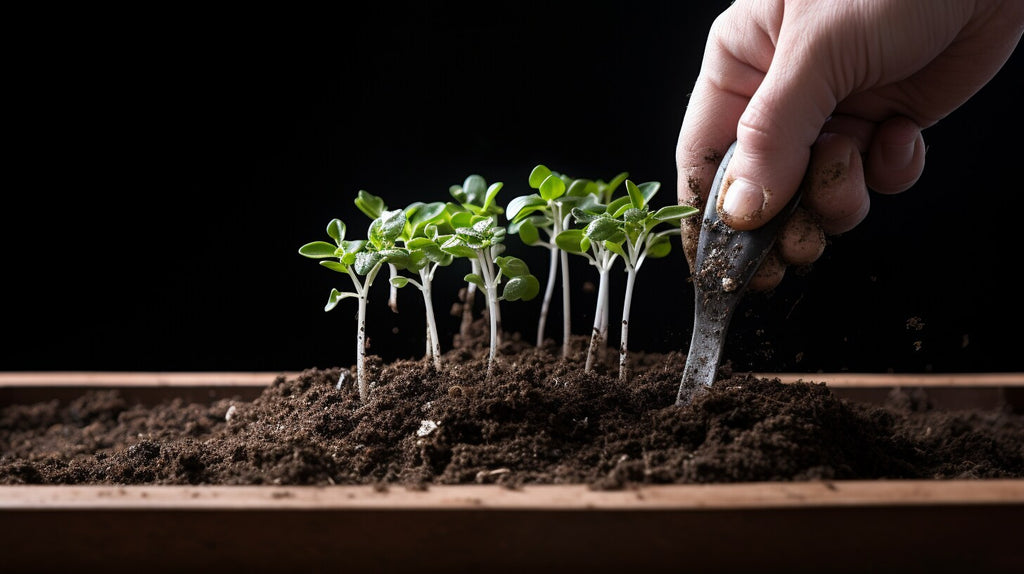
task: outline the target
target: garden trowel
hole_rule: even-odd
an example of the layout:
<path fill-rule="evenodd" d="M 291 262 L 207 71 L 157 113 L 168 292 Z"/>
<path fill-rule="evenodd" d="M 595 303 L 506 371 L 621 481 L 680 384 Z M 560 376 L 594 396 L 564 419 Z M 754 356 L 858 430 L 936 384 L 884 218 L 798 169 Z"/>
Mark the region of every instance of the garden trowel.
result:
<path fill-rule="evenodd" d="M 736 146 L 735 141 L 727 151 L 719 167 L 709 193 L 700 232 L 693 274 L 695 294 L 695 316 L 692 338 L 676 402 L 677 407 L 688 405 L 696 395 L 710 387 L 715 380 L 730 320 L 752 277 L 774 244 L 780 226 L 792 213 L 799 199 L 799 191 L 782 211 L 761 227 L 748 231 L 737 231 L 719 219 L 717 208 L 717 198 L 728 165 Z"/>

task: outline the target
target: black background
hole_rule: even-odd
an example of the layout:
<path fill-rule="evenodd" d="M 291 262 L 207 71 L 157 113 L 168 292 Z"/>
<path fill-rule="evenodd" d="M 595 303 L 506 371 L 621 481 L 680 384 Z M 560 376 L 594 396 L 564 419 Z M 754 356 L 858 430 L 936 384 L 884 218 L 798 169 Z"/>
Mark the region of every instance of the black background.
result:
<path fill-rule="evenodd" d="M 2 370 L 292 370 L 349 365 L 354 357 L 354 301 L 323 311 L 331 286 L 348 287 L 347 280 L 296 254 L 300 244 L 324 238 L 327 221 L 338 216 L 357 234 L 369 223 L 351 202 L 359 188 L 383 197 L 393 209 L 412 201 L 448 200 L 448 187 L 472 172 L 505 184 L 499 202 L 528 192 L 527 175 L 538 162 L 573 176 L 608 179 L 624 170 L 636 181 L 662 181 L 655 205 L 675 203 L 674 147 L 689 89 L 697 75 L 708 27 L 727 1 L 541 5 L 484 3 L 472 9 L 439 2 L 327 13 L 111 11 L 36 15 L 17 24 L 26 32 L 7 75 L 9 166 L 2 213 Z M 1019 50 L 996 79 L 959 110 L 924 134 L 929 147 L 926 174 L 912 190 L 894 197 L 873 196 L 872 212 L 862 226 L 834 240 L 810 273 L 789 275 L 774 294 L 749 296 L 735 318 L 725 357 L 744 369 L 806 371 L 1020 371 L 1020 243 L 1022 58 Z M 657 351 L 687 348 L 692 325 L 693 293 L 678 249 L 668 259 L 648 262 L 638 281 L 630 347 Z M 398 316 L 386 310 L 386 280 L 379 280 L 370 303 L 370 351 L 389 359 L 422 354 L 422 308 L 417 291 L 402 291 Z M 463 268 L 440 271 L 435 298 L 445 349 L 458 322 L 448 314 Z M 593 271 L 574 257 L 575 333 L 588 333 L 594 296 L 582 287 Z M 504 304 L 506 326 L 532 339 L 540 301 Z M 546 254 L 510 238 L 508 251 L 526 258 L 543 279 Z M 622 273 L 613 275 L 613 309 L 621 304 Z M 548 334 L 560 338 L 557 302 Z"/>

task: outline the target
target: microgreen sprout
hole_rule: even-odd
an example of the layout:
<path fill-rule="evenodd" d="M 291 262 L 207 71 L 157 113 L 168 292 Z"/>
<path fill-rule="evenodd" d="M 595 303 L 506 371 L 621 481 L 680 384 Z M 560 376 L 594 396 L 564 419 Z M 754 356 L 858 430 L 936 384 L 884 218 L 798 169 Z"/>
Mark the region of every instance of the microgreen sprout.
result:
<path fill-rule="evenodd" d="M 571 208 L 570 214 L 574 222 L 586 226 L 582 228 L 570 228 L 566 224 L 564 230 L 554 237 L 555 244 L 563 251 L 583 256 L 597 269 L 599 276 L 598 290 L 590 343 L 587 351 L 585 371 L 591 372 L 597 354 L 605 350 L 608 338 L 609 294 L 609 283 L 610 271 L 618 255 L 606 247 L 605 240 L 618 240 L 618 236 L 613 236 L 616 226 L 610 214 L 626 197 L 612 201 L 615 192 L 628 176 L 628 172 L 621 172 L 608 183 L 601 180 L 574 180 L 570 187 L 570 195 L 581 199 Z"/>
<path fill-rule="evenodd" d="M 562 358 L 569 356 L 571 333 L 570 283 L 568 260 L 568 253 L 557 246 L 554 238 L 566 228 L 570 208 L 594 197 L 589 195 L 588 184 L 592 183 L 587 180 L 575 179 L 552 171 L 543 164 L 538 164 L 529 175 L 529 185 L 538 192 L 517 197 L 510 201 L 506 209 L 510 232 L 517 233 L 524 244 L 548 248 L 550 256 L 548 274 L 537 327 L 537 347 L 543 344 L 550 304 L 553 296 L 555 281 L 559 268 L 561 269 L 562 300 Z M 546 239 L 541 239 L 540 230 L 545 233 Z"/>
<path fill-rule="evenodd" d="M 426 326 L 427 356 L 431 358 L 435 368 L 440 369 L 441 365 L 440 358 L 441 354 L 436 321 L 433 307 L 432 284 L 437 268 L 449 265 L 453 260 L 453 255 L 442 250 L 440 246 L 448 237 L 438 234 L 438 222 L 443 220 L 445 204 L 441 202 L 425 203 L 416 202 L 405 209 L 407 221 L 406 228 L 400 238 L 407 257 L 404 263 L 404 268 L 417 273 L 419 280 L 399 275 L 391 277 L 390 282 L 394 288 L 401 288 L 411 284 L 421 291 L 426 315 Z"/>
<path fill-rule="evenodd" d="M 672 205 L 663 207 L 654 212 L 650 210 L 649 203 L 660 187 L 660 182 L 648 182 L 637 185 L 627 179 L 626 184 L 628 202 L 624 202 L 611 215 L 617 223 L 619 233 L 610 233 L 604 245 L 622 258 L 627 276 L 624 297 L 619 348 L 619 380 L 628 380 L 628 342 L 630 313 L 637 272 L 646 259 L 665 257 L 671 250 L 670 236 L 680 234 L 680 220 L 698 212 L 696 208 L 683 205 Z M 657 226 L 668 224 L 664 230 L 656 231 Z"/>
<path fill-rule="evenodd" d="M 498 342 L 499 321 L 499 300 L 531 300 L 540 292 L 539 281 L 529 271 L 527 264 L 519 258 L 499 255 L 504 249 L 503 243 L 507 232 L 506 228 L 497 224 L 495 216 L 474 215 L 467 212 L 464 217 L 453 218 L 454 223 L 464 220 L 468 225 L 456 227 L 455 233 L 442 244 L 441 248 L 456 257 L 466 258 L 477 263 L 476 271 L 464 276 L 467 282 L 484 290 L 488 310 L 490 338 L 487 376 L 491 376 Z M 508 278 L 499 298 L 498 287 L 504 277 Z"/>
<path fill-rule="evenodd" d="M 576 207 L 570 212 L 577 224 L 585 224 L 585 228 L 575 228 L 562 231 L 555 239 L 557 245 L 566 252 L 583 256 L 597 269 L 599 277 L 597 296 L 590 343 L 588 347 L 585 365 L 585 372 L 592 372 L 596 355 L 606 347 L 608 334 L 609 284 L 610 272 L 618 256 L 618 252 L 608 247 L 622 241 L 623 237 L 614 219 L 607 212 L 595 213 Z"/>
<path fill-rule="evenodd" d="M 426 327 L 426 356 L 432 359 L 436 368 L 440 368 L 440 349 L 432 300 L 432 283 L 437 267 L 449 265 L 453 259 L 451 255 L 443 252 L 435 242 L 438 236 L 437 225 L 444 223 L 445 202 L 426 203 L 416 201 L 405 208 L 406 224 L 398 239 L 407 256 L 404 262 L 407 269 L 419 275 L 419 281 L 400 276 L 394 259 L 388 261 L 390 272 L 390 287 L 389 306 L 393 312 L 398 312 L 397 301 L 397 290 L 411 283 L 420 290 L 424 300 Z M 374 219 L 387 211 L 387 205 L 383 199 L 364 190 L 360 190 L 354 203 L 365 214 Z"/>
<path fill-rule="evenodd" d="M 381 214 L 387 211 L 387 207 L 383 199 L 364 190 L 359 190 L 354 203 L 359 210 L 369 217 L 371 221 L 381 216 Z M 392 285 L 389 291 L 388 305 L 392 312 L 398 313 L 397 298 L 397 288 Z M 388 263 L 390 277 L 394 278 L 397 274 L 397 269 L 394 263 Z"/>
<path fill-rule="evenodd" d="M 384 212 L 370 224 L 367 240 L 345 241 L 346 226 L 340 219 L 334 219 L 327 225 L 327 234 L 334 240 L 334 244 L 323 241 L 310 242 L 299 248 L 299 255 L 320 260 L 320 265 L 337 272 L 348 275 L 353 285 L 353 291 L 341 291 L 333 287 L 324 310 L 329 312 L 343 299 L 354 297 L 358 300 L 357 325 L 356 381 L 360 398 L 364 403 L 368 398 L 368 386 L 365 371 L 366 327 L 366 310 L 369 291 L 382 265 L 389 262 L 404 266 L 409 254 L 395 247 L 395 243 L 405 228 L 406 216 L 402 209 Z"/>
<path fill-rule="evenodd" d="M 485 178 L 477 174 L 468 175 L 462 184 L 454 184 L 449 187 L 449 194 L 456 202 L 449 202 L 446 207 L 448 222 L 452 228 L 468 225 L 472 216 L 497 216 L 504 213 L 504 209 L 495 201 L 497 193 L 503 187 L 500 182 L 488 186 Z M 469 329 L 473 321 L 473 311 L 475 304 L 476 283 L 468 282 L 462 297 L 462 311 L 460 333 L 465 339 L 469 334 Z M 479 274 L 478 261 L 474 258 L 470 258 L 471 274 Z M 500 316 L 493 318 L 500 324 Z M 501 337 L 499 332 L 496 336 Z"/>

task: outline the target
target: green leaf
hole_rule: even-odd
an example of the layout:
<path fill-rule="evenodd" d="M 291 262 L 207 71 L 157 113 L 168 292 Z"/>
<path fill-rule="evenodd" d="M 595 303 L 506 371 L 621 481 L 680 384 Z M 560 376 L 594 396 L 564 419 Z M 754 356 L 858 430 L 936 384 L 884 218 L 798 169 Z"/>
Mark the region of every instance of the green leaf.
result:
<path fill-rule="evenodd" d="M 543 198 L 536 194 L 532 194 L 517 197 L 511 200 L 506 207 L 506 216 L 509 221 L 516 222 L 523 219 L 528 215 L 533 212 L 547 207 L 547 203 Z"/>
<path fill-rule="evenodd" d="M 403 288 L 408 285 L 409 281 L 408 277 L 396 276 L 390 278 L 390 284 L 398 288 Z"/>
<path fill-rule="evenodd" d="M 667 256 L 671 251 L 672 247 L 668 236 L 660 236 L 653 239 L 647 247 L 646 251 L 648 258 L 659 258 Z"/>
<path fill-rule="evenodd" d="M 358 275 L 367 275 L 375 267 L 383 262 L 383 258 L 379 252 L 375 251 L 362 251 L 356 255 L 355 261 L 353 265 L 353 268 Z"/>
<path fill-rule="evenodd" d="M 427 249 L 432 246 L 436 247 L 436 244 L 432 240 L 425 237 L 416 237 L 411 239 L 406 243 L 406 247 L 411 250 L 420 250 Z"/>
<path fill-rule="evenodd" d="M 404 267 L 406 269 L 417 271 L 423 268 L 429 261 L 427 255 L 421 250 L 413 250 L 408 253 L 406 257 L 407 261 Z"/>
<path fill-rule="evenodd" d="M 415 209 L 410 216 L 408 207 L 406 211 L 409 221 L 415 229 L 419 228 L 426 223 L 439 221 L 445 212 L 446 204 L 443 202 L 434 202 L 425 204 L 419 204 L 415 206 Z"/>
<path fill-rule="evenodd" d="M 585 179 L 575 179 L 570 184 L 567 191 L 567 195 L 571 197 L 581 197 L 593 194 L 591 192 L 596 190 L 596 185 L 593 181 Z"/>
<path fill-rule="evenodd" d="M 538 189 L 546 178 L 552 174 L 551 170 L 539 163 L 531 172 L 529 178 L 529 186 L 534 189 Z"/>
<path fill-rule="evenodd" d="M 320 261 L 319 264 L 324 267 L 338 272 L 348 274 L 349 264 L 339 261 L 324 260 L 326 261 Z"/>
<path fill-rule="evenodd" d="M 694 207 L 686 205 L 671 205 L 660 208 L 653 214 L 653 218 L 658 221 L 668 221 L 680 219 L 696 214 L 699 210 Z"/>
<path fill-rule="evenodd" d="M 327 227 L 327 232 L 330 237 L 335 240 L 335 242 L 339 244 L 344 239 L 346 231 L 346 225 L 340 220 L 335 218 L 330 221 Z"/>
<path fill-rule="evenodd" d="M 355 240 L 351 241 L 342 241 L 338 248 L 346 254 L 354 254 L 364 250 L 367 244 L 367 240 Z"/>
<path fill-rule="evenodd" d="M 409 265 L 410 260 L 408 251 L 402 249 L 386 249 L 378 252 L 379 255 L 384 262 L 394 265 L 399 268 L 403 268 Z"/>
<path fill-rule="evenodd" d="M 378 248 L 386 248 L 392 246 L 404 230 L 406 223 L 406 218 L 404 210 L 394 210 L 385 212 L 371 223 L 369 230 L 369 240 Z"/>
<path fill-rule="evenodd" d="M 609 240 L 605 240 L 603 244 L 605 248 L 621 257 L 625 260 L 629 260 L 623 248 L 621 242 L 616 242 Z"/>
<path fill-rule="evenodd" d="M 540 196 L 544 199 L 548 201 L 558 198 L 565 194 L 566 190 L 566 186 L 564 181 L 559 176 L 552 174 L 547 177 L 542 183 L 539 189 Z"/>
<path fill-rule="evenodd" d="M 622 215 L 620 219 L 628 224 L 638 224 L 647 219 L 650 214 L 649 210 L 645 208 L 639 208 L 629 207 Z"/>
<path fill-rule="evenodd" d="M 578 207 L 574 207 L 570 212 L 574 220 L 578 224 L 588 224 L 599 217 L 601 216 Z"/>
<path fill-rule="evenodd" d="M 336 257 L 337 246 L 323 241 L 315 241 L 305 244 L 299 248 L 299 254 L 309 258 L 319 259 L 331 257 Z"/>
<path fill-rule="evenodd" d="M 495 262 L 503 274 L 508 277 L 517 277 L 529 274 L 529 269 L 527 264 L 522 259 L 512 256 L 496 257 Z"/>
<path fill-rule="evenodd" d="M 644 198 L 644 204 L 647 205 L 660 188 L 660 182 L 654 181 L 639 184 L 638 188 Z"/>
<path fill-rule="evenodd" d="M 426 255 L 427 259 L 442 266 L 448 266 L 453 260 L 453 254 L 443 251 L 439 246 L 435 245 L 431 248 L 424 250 L 424 254 Z"/>
<path fill-rule="evenodd" d="M 368 216 L 371 219 L 377 219 L 387 208 L 383 199 L 364 190 L 359 190 L 357 197 L 354 202 L 358 209 Z"/>
<path fill-rule="evenodd" d="M 449 188 L 449 192 L 452 197 L 460 204 L 466 204 L 469 200 L 469 198 L 465 191 L 463 186 L 459 185 L 451 185 Z"/>
<path fill-rule="evenodd" d="M 518 234 L 522 242 L 526 245 L 534 245 L 540 240 L 539 233 L 537 228 L 530 219 L 526 219 L 519 224 L 518 230 Z"/>
<path fill-rule="evenodd" d="M 325 306 L 325 312 L 334 309 L 341 300 L 352 297 L 358 297 L 357 293 L 347 292 L 342 292 L 333 287 L 327 303 Z"/>
<path fill-rule="evenodd" d="M 494 218 L 489 217 L 478 220 L 472 224 L 472 229 L 478 233 L 484 234 L 490 231 L 495 226 L 495 222 Z"/>
<path fill-rule="evenodd" d="M 599 217 L 590 222 L 584 229 L 584 235 L 592 241 L 604 241 L 612 238 L 618 231 L 620 233 L 619 222 L 609 217 Z"/>
<path fill-rule="evenodd" d="M 630 180 L 627 179 L 625 183 L 629 199 L 632 206 L 637 209 L 643 208 L 645 204 L 645 199 L 639 188 Z"/>
<path fill-rule="evenodd" d="M 464 276 L 464 280 L 469 283 L 476 285 L 482 289 L 486 289 L 486 286 L 482 277 L 479 274 L 471 273 Z"/>
<path fill-rule="evenodd" d="M 468 211 L 460 211 L 451 215 L 450 223 L 453 228 L 468 227 L 472 225 L 474 214 Z"/>
<path fill-rule="evenodd" d="M 608 203 L 604 212 L 613 216 L 617 218 L 616 213 L 620 214 L 624 212 L 624 208 L 628 208 L 632 205 L 631 198 L 627 195 L 618 198 Z"/>
<path fill-rule="evenodd" d="M 512 301 L 521 300 L 528 301 L 536 297 L 540 291 L 540 284 L 538 280 L 535 276 L 528 274 L 511 278 L 504 286 L 501 298 L 508 301 Z"/>
<path fill-rule="evenodd" d="M 476 257 L 476 251 L 472 248 L 466 245 L 456 236 L 451 236 L 441 247 L 443 251 L 450 254 L 455 257 L 475 259 Z"/>
<path fill-rule="evenodd" d="M 482 206 L 485 211 L 490 212 L 496 211 L 501 212 L 500 208 L 495 206 L 495 199 L 498 193 L 503 187 L 503 182 L 496 182 L 489 187 L 486 194 L 485 200 Z"/>
<path fill-rule="evenodd" d="M 581 243 L 585 238 L 582 229 L 570 229 L 560 232 L 555 238 L 555 244 L 561 249 L 570 253 L 583 253 L 587 247 L 581 247 Z"/>
<path fill-rule="evenodd" d="M 486 180 L 482 176 L 475 174 L 471 174 L 465 179 L 462 187 L 468 199 L 467 203 L 479 206 L 483 205 L 485 201 L 487 190 Z"/>

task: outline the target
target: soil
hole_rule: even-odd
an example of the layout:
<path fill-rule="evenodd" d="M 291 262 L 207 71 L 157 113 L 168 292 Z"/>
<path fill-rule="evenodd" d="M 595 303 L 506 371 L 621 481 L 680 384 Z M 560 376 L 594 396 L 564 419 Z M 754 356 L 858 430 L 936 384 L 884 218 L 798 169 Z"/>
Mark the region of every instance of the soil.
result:
<path fill-rule="evenodd" d="M 70 401 L 4 406 L 0 412 L 0 484 L 225 485 L 317 485 L 362 484 L 426 488 L 433 484 L 494 483 L 504 485 L 585 483 L 596 489 L 616 489 L 642 484 L 869 479 L 972 479 L 1024 477 L 1024 416 L 1010 409 L 949 411 L 933 408 L 924 393 L 894 390 L 884 405 L 859 404 L 835 396 L 824 384 L 810 380 L 794 383 L 730 372 L 726 364 L 714 386 L 685 407 L 674 406 L 685 356 L 679 353 L 655 354 L 633 353 L 630 382 L 618 380 L 616 353 L 612 352 L 588 374 L 582 366 L 588 338 L 573 340 L 574 357 L 560 359 L 561 346 L 549 340 L 541 349 L 514 336 L 504 337 L 492 377 L 487 380 L 485 337 L 459 342 L 445 354 L 441 371 L 426 360 L 397 360 L 386 364 L 377 356 L 369 355 L 371 398 L 363 405 L 349 375 L 339 389 L 339 376 L 355 369 L 308 369 L 293 377 L 281 376 L 254 400 L 222 399 L 205 405 L 177 399 L 156 405 L 129 404 L 116 390 L 92 391 Z"/>

